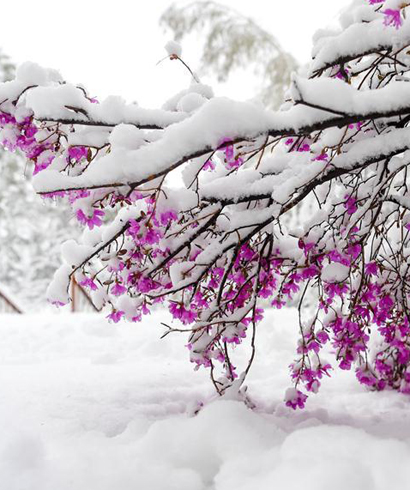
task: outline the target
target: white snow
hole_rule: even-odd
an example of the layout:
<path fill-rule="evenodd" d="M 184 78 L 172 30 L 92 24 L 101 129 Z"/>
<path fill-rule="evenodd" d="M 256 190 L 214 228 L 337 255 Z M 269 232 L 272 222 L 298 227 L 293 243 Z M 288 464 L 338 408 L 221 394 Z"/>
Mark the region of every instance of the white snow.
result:
<path fill-rule="evenodd" d="M 113 130 L 109 137 L 109 141 L 113 148 L 117 147 L 121 148 L 130 149 L 134 150 L 139 148 L 144 142 L 144 132 L 132 125 L 124 124 L 118 124 Z"/>
<path fill-rule="evenodd" d="M 317 39 L 312 52 L 314 60 L 310 68 L 311 73 L 322 69 L 331 64 L 336 60 L 345 58 L 352 58 L 366 52 L 376 52 L 388 48 L 393 48 L 398 50 L 407 45 L 409 41 L 409 29 L 410 23 L 408 18 L 404 19 L 402 27 L 397 32 L 394 28 L 382 27 L 383 20 L 383 15 L 379 13 L 379 18 L 371 22 L 361 23 L 354 23 L 341 32 L 328 36 L 324 36 Z M 350 18 L 345 14 L 341 21 L 346 25 L 352 21 L 356 22 L 357 18 Z M 357 15 L 357 11 L 352 9 L 353 14 Z"/>
<path fill-rule="evenodd" d="M 180 44 L 175 41 L 171 40 L 169 41 L 168 41 L 164 47 L 169 56 L 175 55 L 179 57 L 180 57 L 182 53 L 182 49 Z"/>
<path fill-rule="evenodd" d="M 159 322 L 169 320 L 160 310 L 139 324 L 109 324 L 99 315 L 44 314 L 35 316 L 0 315 L 0 474 L 1 488 L 7 490 L 247 490 L 251 489 L 306 490 L 365 490 L 408 490 L 408 467 L 410 460 L 410 400 L 406 397 L 393 392 L 371 393 L 358 385 L 352 373 L 338 372 L 329 380 L 325 380 L 319 394 L 310 396 L 306 411 L 294 412 L 284 407 L 282 399 L 289 384 L 287 366 L 293 358 L 297 331 L 297 311 L 268 312 L 257 333 L 258 352 L 247 390 L 257 409 L 252 411 L 239 401 L 210 400 L 214 393 L 205 371 L 194 372 L 188 360 L 189 352 L 183 347 L 187 338 L 178 334 L 159 340 L 162 329 Z M 206 404 L 197 415 L 193 415 L 202 403 Z"/>
<path fill-rule="evenodd" d="M 338 283 L 343 281 L 347 278 L 349 274 L 350 268 L 342 264 L 338 263 L 331 263 L 323 268 L 321 274 L 322 280 L 326 282 L 333 283 Z"/>
<path fill-rule="evenodd" d="M 158 125 L 162 127 L 183 120 L 186 116 L 182 113 L 172 113 L 158 109 L 153 110 L 141 108 L 136 103 L 128 104 L 120 97 L 114 96 L 107 97 L 99 104 L 93 103 L 86 99 L 83 92 L 77 87 L 69 84 L 31 88 L 26 95 L 27 106 L 41 119 L 66 119 L 85 122 L 100 121 L 113 126 L 120 123 L 125 123 L 139 125 Z M 3 90 L 6 94 L 7 87 L 2 86 Z M 20 83 L 19 79 L 16 83 Z"/>
<path fill-rule="evenodd" d="M 294 74 L 292 91 L 292 95 L 296 101 L 304 101 L 325 108 L 338 114 L 363 115 L 375 113 L 387 113 L 397 111 L 406 107 L 408 98 L 410 94 L 410 89 L 409 84 L 401 82 L 392 82 L 388 85 L 377 90 L 359 91 L 354 87 L 338 79 L 325 78 L 308 80 Z"/>

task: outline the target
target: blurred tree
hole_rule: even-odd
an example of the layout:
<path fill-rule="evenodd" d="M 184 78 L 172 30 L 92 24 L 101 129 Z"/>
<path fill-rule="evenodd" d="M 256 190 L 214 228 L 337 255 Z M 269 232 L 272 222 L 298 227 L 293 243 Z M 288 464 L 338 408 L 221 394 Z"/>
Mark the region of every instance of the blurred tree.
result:
<path fill-rule="evenodd" d="M 225 82 L 236 70 L 251 67 L 259 81 L 259 89 L 256 97 L 262 101 L 265 106 L 276 109 L 283 101 L 283 94 L 289 85 L 291 73 L 297 69 L 297 63 L 293 57 L 282 48 L 274 36 L 262 28 L 250 18 L 242 15 L 230 8 L 212 1 L 195 1 L 186 5 L 172 5 L 165 11 L 160 20 L 161 24 L 172 31 L 177 42 L 181 41 L 190 34 L 197 32 L 204 34 L 204 40 L 200 70 L 204 72 L 216 75 L 219 82 Z"/>
<path fill-rule="evenodd" d="M 31 172 L 22 156 L 17 153 L 12 153 L 1 147 L 0 155 L 0 283 L 18 298 L 20 304 L 25 308 L 40 306 L 45 300 L 45 292 L 54 272 L 60 261 L 60 243 L 69 235 L 75 233 L 74 226 L 70 221 L 70 214 L 68 210 L 61 207 L 55 207 L 49 204 L 45 204 L 42 199 L 33 192 L 30 176 Z M 0 50 L 0 81 L 9 81 L 14 77 L 15 67 L 8 56 Z"/>

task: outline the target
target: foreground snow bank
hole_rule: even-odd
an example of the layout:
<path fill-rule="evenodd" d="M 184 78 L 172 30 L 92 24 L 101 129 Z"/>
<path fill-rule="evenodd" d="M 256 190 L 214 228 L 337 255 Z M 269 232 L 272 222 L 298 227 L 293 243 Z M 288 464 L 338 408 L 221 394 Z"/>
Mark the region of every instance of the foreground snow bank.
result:
<path fill-rule="evenodd" d="M 408 490 L 407 468 L 410 463 L 410 420 L 408 399 L 396 393 L 367 393 L 359 386 L 350 373 L 336 373 L 333 381 L 325 383 L 320 394 L 310 398 L 306 411 L 295 413 L 283 407 L 283 394 L 289 383 L 287 366 L 292 359 L 296 340 L 295 311 L 269 313 L 259 330 L 259 352 L 249 384 L 250 395 L 258 407 L 257 411 L 248 410 L 241 402 L 218 400 L 209 402 L 196 416 L 191 416 L 198 406 L 213 396 L 212 388 L 204 371 L 194 372 L 188 360 L 184 337 L 175 335 L 160 341 L 162 313 L 157 312 L 140 325 L 111 325 L 97 315 L 0 316 L 0 487 L 9 490 L 194 490 L 303 489 Z"/>

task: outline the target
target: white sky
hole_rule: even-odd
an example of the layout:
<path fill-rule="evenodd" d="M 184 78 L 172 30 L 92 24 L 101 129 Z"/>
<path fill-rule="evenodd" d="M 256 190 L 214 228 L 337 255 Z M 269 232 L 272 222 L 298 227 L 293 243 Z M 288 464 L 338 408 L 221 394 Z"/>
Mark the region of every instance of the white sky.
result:
<path fill-rule="evenodd" d="M 163 32 L 158 22 L 162 13 L 172 2 L 165 0 L 140 1 L 133 0 L 1 0 L 2 20 L 0 34 L 0 47 L 18 63 L 28 60 L 59 70 L 68 81 L 83 84 L 91 94 L 98 96 L 100 100 L 109 94 L 121 95 L 130 101 L 135 100 L 145 106 L 159 106 L 168 97 L 188 85 L 191 79 L 180 63 L 166 61 L 156 67 L 156 62 L 166 54 L 162 46 L 171 38 Z M 348 0 L 218 0 L 246 15 L 252 16 L 259 24 L 274 34 L 284 48 L 291 53 L 301 62 L 308 62 L 311 46 L 311 38 L 316 30 L 327 25 L 336 18 L 339 10 L 349 4 Z M 188 64 L 195 70 L 198 60 L 193 46 L 185 50 Z M 235 97 L 240 89 L 236 80 Z"/>

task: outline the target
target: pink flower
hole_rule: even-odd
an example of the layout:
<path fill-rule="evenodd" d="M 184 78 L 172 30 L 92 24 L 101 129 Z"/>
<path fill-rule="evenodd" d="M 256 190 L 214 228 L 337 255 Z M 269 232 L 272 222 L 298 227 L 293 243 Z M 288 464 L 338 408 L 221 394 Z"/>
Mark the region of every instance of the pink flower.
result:
<path fill-rule="evenodd" d="M 304 408 L 306 400 L 307 400 L 307 395 L 306 395 L 300 391 L 295 389 L 288 389 L 285 396 L 286 405 L 294 410 L 298 408 Z"/>
<path fill-rule="evenodd" d="M 313 161 L 324 161 L 328 159 L 328 154 L 326 153 L 321 153 L 320 155 L 313 159 Z"/>
<path fill-rule="evenodd" d="M 68 155 L 71 160 L 75 160 L 77 162 L 86 157 L 88 153 L 88 148 L 84 146 L 73 146 L 68 148 Z"/>
<path fill-rule="evenodd" d="M 129 227 L 127 231 L 127 234 L 134 237 L 137 235 L 140 230 L 140 224 L 134 219 L 130 219 L 129 222 Z"/>
<path fill-rule="evenodd" d="M 381 12 L 385 15 L 384 22 L 383 22 L 385 26 L 387 26 L 391 25 L 397 29 L 398 29 L 402 26 L 403 22 L 400 12 L 400 10 L 392 9 L 387 9 Z"/>
<path fill-rule="evenodd" d="M 159 287 L 159 286 L 160 285 L 151 279 L 146 277 L 142 277 L 138 282 L 138 290 L 142 293 L 147 293 L 150 291 Z"/>
<path fill-rule="evenodd" d="M 122 285 L 118 283 L 114 283 L 116 284 L 110 288 L 112 289 L 110 291 L 113 295 L 118 296 L 122 295 L 123 294 L 127 291 L 127 288 Z"/>
<path fill-rule="evenodd" d="M 234 155 L 234 148 L 232 142 L 232 140 L 228 138 L 224 138 L 219 142 L 219 146 L 221 146 L 227 143 L 229 144 L 223 148 L 226 158 L 228 161 L 232 159 Z"/>
<path fill-rule="evenodd" d="M 369 275 L 373 275 L 377 276 L 379 271 L 378 265 L 374 262 L 371 262 L 365 265 L 365 273 Z"/>
<path fill-rule="evenodd" d="M 105 318 L 107 318 L 115 323 L 118 323 L 124 315 L 125 314 L 123 311 L 119 310 L 114 310 Z"/>
<path fill-rule="evenodd" d="M 318 269 L 316 266 L 312 265 L 302 270 L 302 277 L 304 280 L 309 279 L 310 279 L 317 276 L 319 273 Z"/>
<path fill-rule="evenodd" d="M 210 159 L 209 160 L 208 159 L 204 165 L 203 164 L 202 170 L 212 171 L 215 170 L 216 166 L 214 162 Z"/>
<path fill-rule="evenodd" d="M 162 225 L 165 226 L 169 225 L 172 221 L 176 221 L 177 219 L 177 213 L 173 210 L 168 210 L 160 215 L 160 220 Z"/>
<path fill-rule="evenodd" d="M 57 192 L 52 192 L 45 194 L 42 195 L 43 198 L 51 198 L 49 199 L 57 198 L 61 198 L 65 196 L 66 194 L 66 192 L 64 191 L 55 191 Z"/>
<path fill-rule="evenodd" d="M 346 79 L 346 75 L 348 75 L 349 71 L 347 68 L 342 68 L 341 66 L 339 70 L 336 74 L 335 77 L 339 79 L 344 80 Z"/>
<path fill-rule="evenodd" d="M 345 370 L 350 370 L 351 368 L 351 362 L 345 359 L 344 359 L 340 362 L 339 367 L 340 369 Z"/>
<path fill-rule="evenodd" d="M 41 171 L 47 168 L 51 164 L 54 159 L 54 156 L 50 156 L 44 160 L 40 161 L 42 160 L 37 161 L 34 166 L 33 175 L 35 175 Z"/>
<path fill-rule="evenodd" d="M 233 159 L 228 162 L 228 168 L 239 168 L 244 162 L 244 160 L 240 157 L 236 157 L 238 158 Z"/>
<path fill-rule="evenodd" d="M 66 305 L 67 303 L 62 302 L 58 300 L 51 300 L 50 303 L 55 306 L 57 307 L 61 307 Z"/>
<path fill-rule="evenodd" d="M 276 307 L 274 308 L 280 309 L 287 303 L 283 301 L 279 298 L 275 298 L 271 303 L 271 306 Z"/>
<path fill-rule="evenodd" d="M 169 305 L 169 310 L 173 316 L 175 318 L 181 320 L 182 323 L 185 324 L 193 323 L 196 320 L 197 316 L 196 312 L 195 312 L 191 310 L 187 310 L 184 306 L 185 305 L 172 301 L 171 301 Z"/>
<path fill-rule="evenodd" d="M 347 253 L 355 260 L 360 254 L 362 249 L 361 248 L 360 244 L 351 244 L 347 249 Z M 349 265 L 351 264 L 346 264 Z"/>
<path fill-rule="evenodd" d="M 299 152 L 306 152 L 310 151 L 310 145 L 306 143 L 302 145 L 298 148 L 297 152 L 298 151 Z"/>
<path fill-rule="evenodd" d="M 94 291 L 98 289 L 97 286 L 94 281 L 90 278 L 86 278 L 80 282 L 80 286 L 88 287 L 92 290 Z"/>
<path fill-rule="evenodd" d="M 323 344 L 327 342 L 329 339 L 329 337 L 326 331 L 322 330 L 316 333 L 316 337 L 319 341 L 319 342 Z"/>
<path fill-rule="evenodd" d="M 356 199 L 348 195 L 346 196 L 345 197 L 346 201 L 345 201 L 344 205 L 346 209 L 348 214 L 352 215 L 353 214 L 357 211 L 358 207 L 357 209 Z"/>
<path fill-rule="evenodd" d="M 88 226 L 88 228 L 92 230 L 95 226 L 101 226 L 102 222 L 101 218 L 105 215 L 104 211 L 98 209 L 94 209 L 93 211 L 93 215 L 90 217 L 86 215 L 85 214 L 81 209 L 80 209 L 76 211 L 76 216 L 79 222 L 84 225 Z"/>
<path fill-rule="evenodd" d="M 161 237 L 160 233 L 156 230 L 152 229 L 150 229 L 146 234 L 144 238 L 145 243 L 151 244 L 152 245 L 158 243 Z"/>
<path fill-rule="evenodd" d="M 316 353 L 318 353 L 320 350 L 320 344 L 314 340 L 311 340 L 307 345 L 307 349 L 308 351 L 312 351 L 312 350 Z"/>
<path fill-rule="evenodd" d="M 72 204 L 77 200 L 83 198 L 88 197 L 90 194 L 90 192 L 86 190 L 75 190 L 71 191 L 67 191 L 67 193 L 69 196 L 69 203 Z"/>
<path fill-rule="evenodd" d="M 356 370 L 356 376 L 360 383 L 368 386 L 371 387 L 375 386 L 377 383 L 377 378 L 369 371 L 365 369 L 361 368 L 360 368 Z"/>

